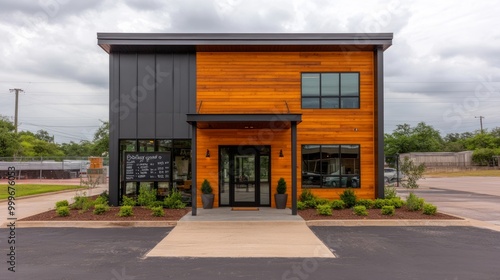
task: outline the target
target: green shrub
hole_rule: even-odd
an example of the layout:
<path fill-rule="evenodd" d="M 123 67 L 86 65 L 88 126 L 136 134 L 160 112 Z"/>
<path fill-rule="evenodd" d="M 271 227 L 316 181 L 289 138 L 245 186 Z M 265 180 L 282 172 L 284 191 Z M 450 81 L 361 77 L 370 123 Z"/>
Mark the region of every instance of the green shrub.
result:
<path fill-rule="evenodd" d="M 107 205 L 108 203 L 108 201 L 106 197 L 102 196 L 98 196 L 95 200 L 94 203 L 95 205 L 99 204 L 103 204 Z"/>
<path fill-rule="evenodd" d="M 150 209 L 158 207 L 162 207 L 163 209 L 164 205 L 164 202 L 162 201 L 154 201 L 149 207 Z"/>
<path fill-rule="evenodd" d="M 63 200 L 61 201 L 57 201 L 55 205 L 57 209 L 58 208 L 62 206 L 69 206 L 69 202 L 67 200 Z"/>
<path fill-rule="evenodd" d="M 331 208 L 337 210 L 339 210 L 344 209 L 345 205 L 344 201 L 340 200 L 335 200 L 331 202 Z"/>
<path fill-rule="evenodd" d="M 317 213 L 320 215 L 331 216 L 332 214 L 332 209 L 330 205 L 324 204 L 322 205 L 318 205 L 316 208 Z"/>
<path fill-rule="evenodd" d="M 316 201 L 316 206 L 320 205 L 324 205 L 332 203 L 327 199 L 319 198 L 318 198 L 314 201 Z"/>
<path fill-rule="evenodd" d="M 299 201 L 305 202 L 311 200 L 315 200 L 316 198 L 312 192 L 308 189 L 303 189 L 301 194 L 299 198 Z"/>
<path fill-rule="evenodd" d="M 133 210 L 132 206 L 121 206 L 119 211 L 118 216 L 122 217 L 126 217 L 134 215 L 133 214 Z"/>
<path fill-rule="evenodd" d="M 57 215 L 62 217 L 69 216 L 70 212 L 70 211 L 68 206 L 61 206 L 56 209 L 56 211 Z"/>
<path fill-rule="evenodd" d="M 356 201 L 356 206 L 361 205 L 365 206 L 368 210 L 369 209 L 373 208 L 374 204 L 374 201 L 370 199 L 360 199 Z"/>
<path fill-rule="evenodd" d="M 308 200 L 304 201 L 304 202 L 308 208 L 316 208 L 317 204 L 318 206 L 316 199 L 317 198 L 315 198 Z"/>
<path fill-rule="evenodd" d="M 90 210 L 93 206 L 94 208 L 95 203 L 91 199 L 87 198 L 84 203 L 81 209 L 81 212 L 84 212 Z"/>
<path fill-rule="evenodd" d="M 165 198 L 163 202 L 164 207 L 170 209 L 181 209 L 186 207 L 186 205 L 182 200 L 182 195 L 181 193 L 177 191 L 173 191 L 170 195 Z"/>
<path fill-rule="evenodd" d="M 98 215 L 100 215 L 106 212 L 107 211 L 109 211 L 109 206 L 106 204 L 95 204 L 93 212 L 93 214 Z"/>
<path fill-rule="evenodd" d="M 377 198 L 374 202 L 373 208 L 378 209 L 382 209 L 382 207 L 387 205 L 387 201 L 388 200 L 384 199 Z"/>
<path fill-rule="evenodd" d="M 297 209 L 300 210 L 304 210 L 308 208 L 306 204 L 304 202 L 300 201 L 298 201 L 297 204 Z"/>
<path fill-rule="evenodd" d="M 164 210 L 162 206 L 157 206 L 159 207 L 153 207 L 151 208 L 152 212 L 152 215 L 156 217 L 161 217 L 165 216 L 165 214 Z"/>
<path fill-rule="evenodd" d="M 395 197 L 388 200 L 392 203 L 389 204 L 393 206 L 398 209 L 404 206 L 405 205 L 405 201 L 404 201 L 399 197 Z"/>
<path fill-rule="evenodd" d="M 406 201 L 406 208 L 410 211 L 418 211 L 422 210 L 423 206 L 425 202 L 423 198 L 419 198 L 419 197 L 412 193 L 410 193 Z"/>
<path fill-rule="evenodd" d="M 430 215 L 435 215 L 437 211 L 437 206 L 431 204 L 425 203 L 423 207 L 423 214 Z"/>
<path fill-rule="evenodd" d="M 355 214 L 359 216 L 367 216 L 368 214 L 368 212 L 365 206 L 361 205 L 357 206 L 354 206 L 353 209 Z"/>
<path fill-rule="evenodd" d="M 383 206 L 381 209 L 381 214 L 384 215 L 392 215 L 390 216 L 394 215 L 395 211 L 395 207 L 394 206 L 390 206 L 386 205 L 388 206 Z"/>
<path fill-rule="evenodd" d="M 284 178 L 280 178 L 278 181 L 277 186 L 277 193 L 280 194 L 285 194 L 286 192 L 287 187 L 286 182 Z"/>
<path fill-rule="evenodd" d="M 155 189 L 144 186 L 141 186 L 139 190 L 139 194 L 137 199 L 137 203 L 142 206 L 150 207 L 155 200 L 156 202 L 156 191 Z"/>
<path fill-rule="evenodd" d="M 122 206 L 135 206 L 136 204 L 136 200 L 133 198 L 125 196 L 123 196 L 122 199 Z"/>
<path fill-rule="evenodd" d="M 82 196 L 78 195 L 77 194 L 74 198 L 74 203 L 70 205 L 72 209 L 85 210 L 85 211 L 89 209 L 93 205 L 88 205 L 92 202 L 89 203 L 90 199 L 89 198 L 85 196 L 85 192 Z"/>
<path fill-rule="evenodd" d="M 345 206 L 346 208 L 350 208 L 356 205 L 356 197 L 355 193 L 353 189 L 347 188 L 349 189 L 344 190 L 344 191 L 340 196 L 340 198 L 343 202 L 344 200 Z"/>
<path fill-rule="evenodd" d="M 201 192 L 204 194 L 212 194 L 213 190 L 211 186 L 211 185 L 207 179 L 203 179 L 205 180 L 202 182 L 201 188 Z"/>
<path fill-rule="evenodd" d="M 104 190 L 99 196 L 99 197 L 103 197 L 106 201 L 109 201 L 109 196 L 108 191 Z"/>
<path fill-rule="evenodd" d="M 389 185 L 385 185 L 384 188 L 384 198 L 389 199 L 396 198 L 397 196 L 397 192 L 395 187 Z"/>

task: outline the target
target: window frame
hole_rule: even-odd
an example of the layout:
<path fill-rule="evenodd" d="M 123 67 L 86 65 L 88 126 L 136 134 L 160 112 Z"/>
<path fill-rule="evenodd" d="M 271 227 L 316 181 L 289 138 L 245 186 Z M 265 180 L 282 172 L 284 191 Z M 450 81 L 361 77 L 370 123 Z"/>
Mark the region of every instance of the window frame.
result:
<path fill-rule="evenodd" d="M 354 71 L 352 72 L 301 72 L 301 109 L 360 109 L 361 100 L 360 98 L 361 94 L 360 90 L 361 86 L 360 78 L 361 80 L 361 75 L 359 71 Z M 326 94 L 323 94 L 322 84 L 322 78 L 325 73 L 325 75 L 332 74 L 338 74 L 338 96 L 334 96 Z M 319 92 L 319 96 L 310 96 L 304 95 L 303 85 L 304 83 L 304 74 L 315 74 L 319 75 L 318 84 Z M 357 74 L 357 95 L 349 96 L 351 95 L 343 96 L 342 93 L 342 74 Z M 324 99 L 337 100 L 338 104 L 338 108 L 324 108 L 323 103 Z M 319 100 L 319 107 L 304 107 L 304 99 L 315 100 Z M 350 100 L 354 100 L 357 99 L 357 107 L 342 107 L 343 101 Z"/>
<path fill-rule="evenodd" d="M 301 144 L 301 162 L 302 160 L 301 169 L 301 185 L 303 189 L 328 189 L 351 188 L 361 189 L 361 144 Z M 338 163 L 340 166 L 339 174 L 333 176 L 329 173 L 323 174 L 323 170 L 324 168 L 323 163 L 326 159 L 330 159 L 333 157 L 327 157 L 323 158 L 323 154 L 328 154 L 323 152 L 323 148 L 328 146 L 337 146 L 337 156 L 332 158 L 338 158 Z M 350 174 L 342 170 L 343 163 L 343 159 L 348 159 L 351 157 L 342 157 L 342 146 L 357 146 L 357 157 L 354 159 L 359 163 L 354 165 L 354 173 Z M 307 146 L 317 146 L 319 154 L 319 158 L 314 159 L 311 161 L 316 161 L 315 165 L 319 164 L 319 173 L 309 172 L 309 167 L 305 170 L 305 164 L 310 165 L 304 161 L 304 148 Z M 327 184 L 327 178 L 338 178 L 339 185 L 331 185 Z M 304 184 L 305 180 L 311 180 L 311 184 Z M 345 177 L 346 186 L 343 186 L 343 181 Z M 350 186 L 346 185 L 350 177 Z M 319 184 L 312 183 L 315 181 L 318 182 L 319 179 Z M 337 181 L 336 179 L 331 181 Z M 304 177 L 309 176 L 309 178 Z M 309 175 L 305 174 L 309 173 Z M 351 179 L 355 178 L 355 180 Z"/>
<path fill-rule="evenodd" d="M 124 179 L 124 154 L 126 151 L 133 152 L 160 152 L 167 151 L 171 152 L 171 161 L 173 164 L 177 156 L 185 157 L 189 161 L 188 166 L 188 174 L 183 174 L 188 180 L 192 176 L 191 163 L 193 159 L 191 151 L 192 153 L 191 139 L 152 138 L 144 139 L 139 139 L 123 138 L 119 140 L 119 160 L 120 170 L 119 174 L 120 196 L 120 202 L 123 196 L 129 196 L 136 197 L 139 193 L 141 183 L 150 184 L 151 188 L 155 189 L 167 187 L 171 191 L 175 186 L 176 181 L 181 179 L 174 179 L 174 168 L 170 168 L 170 181 L 166 182 L 153 181 L 149 182 L 126 182 Z M 123 150 L 122 146 L 128 142 L 127 145 L 134 146 L 133 150 Z"/>

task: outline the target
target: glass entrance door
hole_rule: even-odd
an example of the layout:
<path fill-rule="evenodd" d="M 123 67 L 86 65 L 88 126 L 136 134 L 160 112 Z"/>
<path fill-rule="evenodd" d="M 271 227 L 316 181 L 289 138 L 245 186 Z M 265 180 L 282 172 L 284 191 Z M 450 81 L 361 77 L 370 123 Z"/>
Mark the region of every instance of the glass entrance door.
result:
<path fill-rule="evenodd" d="M 254 151 L 251 151 L 250 153 L 242 155 L 237 155 L 235 154 L 233 159 L 234 163 L 234 169 L 232 173 L 232 181 L 234 182 L 233 187 L 229 189 L 233 194 L 233 205 L 237 206 L 240 205 L 256 206 L 258 201 L 256 194 L 259 187 L 259 181 L 255 178 L 259 178 L 258 173 L 256 169 L 257 164 L 256 159 L 256 155 Z"/>
<path fill-rule="evenodd" d="M 219 195 L 220 206 L 270 206 L 270 194 L 269 185 L 270 167 L 269 146 L 226 146 L 219 149 Z"/>

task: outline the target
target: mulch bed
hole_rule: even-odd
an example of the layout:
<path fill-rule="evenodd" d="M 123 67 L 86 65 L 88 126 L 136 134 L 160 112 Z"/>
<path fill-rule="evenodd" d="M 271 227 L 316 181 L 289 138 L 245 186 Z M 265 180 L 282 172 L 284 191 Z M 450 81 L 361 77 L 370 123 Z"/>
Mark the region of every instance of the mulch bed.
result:
<path fill-rule="evenodd" d="M 165 217 L 156 217 L 152 216 L 152 212 L 150 209 L 141 207 L 134 207 L 133 212 L 133 216 L 127 217 L 118 217 L 119 207 L 110 207 L 110 211 L 106 212 L 101 215 L 96 215 L 90 210 L 80 213 L 80 210 L 70 210 L 70 215 L 65 217 L 58 216 L 55 210 L 52 210 L 28 217 L 20 220 L 21 221 L 177 221 L 190 211 L 191 208 L 177 209 L 164 209 L 165 213 Z"/>
<path fill-rule="evenodd" d="M 419 211 L 410 211 L 404 208 L 399 208 L 401 209 L 396 209 L 394 216 L 382 215 L 380 209 L 367 209 L 368 213 L 368 216 L 358 216 L 354 214 L 352 209 L 333 210 L 333 216 L 326 216 L 317 214 L 316 210 L 314 209 L 299 210 L 298 213 L 304 220 L 353 220 L 380 219 L 391 220 L 414 219 L 432 220 L 447 219 L 461 219 L 456 217 L 437 212 L 435 215 L 426 215 Z"/>

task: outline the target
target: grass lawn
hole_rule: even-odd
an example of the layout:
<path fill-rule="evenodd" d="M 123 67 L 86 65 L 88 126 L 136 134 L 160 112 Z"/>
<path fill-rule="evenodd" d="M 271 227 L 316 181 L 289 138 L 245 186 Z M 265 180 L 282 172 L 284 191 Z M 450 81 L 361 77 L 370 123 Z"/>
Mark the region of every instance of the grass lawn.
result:
<path fill-rule="evenodd" d="M 81 186 L 77 185 L 55 185 L 33 184 L 25 184 L 17 185 L 17 183 L 14 187 L 16 192 L 15 196 L 18 197 L 37 194 L 66 190 L 82 188 Z M 0 199 L 5 199 L 9 196 L 8 193 L 8 184 L 0 184 Z"/>
<path fill-rule="evenodd" d="M 474 171 L 470 171 L 450 172 L 445 172 L 427 173 L 426 172 L 425 177 L 464 177 L 468 176 L 487 177 L 500 177 L 500 170 L 478 170 Z"/>

